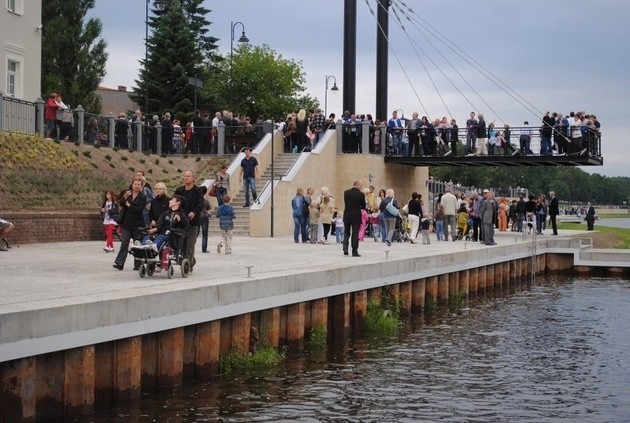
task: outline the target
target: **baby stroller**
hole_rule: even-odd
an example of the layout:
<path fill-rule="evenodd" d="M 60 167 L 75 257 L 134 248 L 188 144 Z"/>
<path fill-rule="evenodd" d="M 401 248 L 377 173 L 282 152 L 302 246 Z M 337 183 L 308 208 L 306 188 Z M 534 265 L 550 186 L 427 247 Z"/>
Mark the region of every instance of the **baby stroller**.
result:
<path fill-rule="evenodd" d="M 468 213 L 464 211 L 460 211 L 457 216 L 457 239 L 460 240 L 464 239 L 469 240 L 469 222 L 468 224 L 469 218 Z"/>
<path fill-rule="evenodd" d="M 396 224 L 393 236 L 392 237 L 392 242 L 411 242 L 410 230 L 410 226 L 409 221 L 406 215 L 401 215 L 396 218 Z"/>
<path fill-rule="evenodd" d="M 182 277 L 187 278 L 191 272 L 191 265 L 188 259 L 185 255 L 187 238 L 185 230 L 176 229 L 168 232 L 166 241 L 158 251 L 155 244 L 141 245 L 136 241 L 129 251 L 134 258 L 140 262 L 139 271 L 139 276 L 142 278 L 153 276 L 157 268 L 165 270 L 169 279 L 173 278 L 174 274 L 174 265 L 179 265 Z"/>

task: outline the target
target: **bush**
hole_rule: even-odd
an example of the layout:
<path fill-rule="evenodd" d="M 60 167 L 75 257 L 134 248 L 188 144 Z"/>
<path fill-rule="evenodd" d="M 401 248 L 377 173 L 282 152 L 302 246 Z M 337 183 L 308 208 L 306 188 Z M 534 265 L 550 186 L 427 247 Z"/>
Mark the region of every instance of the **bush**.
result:
<path fill-rule="evenodd" d="M 368 307 L 366 317 L 366 331 L 372 335 L 386 337 L 396 334 L 402 326 L 402 323 L 397 312 L 391 309 L 385 308 L 377 303 L 373 299 L 368 303 Z"/>
<path fill-rule="evenodd" d="M 245 354 L 240 351 L 234 351 L 221 358 L 219 364 L 221 373 L 227 374 L 234 373 L 251 373 L 266 372 L 281 364 L 286 358 L 286 352 L 278 350 L 269 346 L 258 350 L 254 353 Z"/>
<path fill-rule="evenodd" d="M 112 157 L 109 155 L 105 155 L 104 158 L 105 160 L 110 161 L 112 160 Z"/>
<path fill-rule="evenodd" d="M 313 327 L 309 333 L 307 342 L 308 344 L 308 349 L 312 351 L 319 351 L 325 349 L 327 344 L 327 332 L 326 327 L 322 326 L 316 326 L 318 327 Z"/>
<path fill-rule="evenodd" d="M 90 151 L 83 151 L 83 153 L 82 153 L 85 157 L 90 158 L 91 158 L 91 154 Z"/>

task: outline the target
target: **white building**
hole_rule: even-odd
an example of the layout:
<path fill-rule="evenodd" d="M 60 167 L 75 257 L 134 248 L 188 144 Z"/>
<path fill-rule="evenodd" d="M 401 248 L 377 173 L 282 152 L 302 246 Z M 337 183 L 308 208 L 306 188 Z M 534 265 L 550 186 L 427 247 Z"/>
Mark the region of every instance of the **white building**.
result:
<path fill-rule="evenodd" d="M 5 95 L 32 101 L 41 96 L 41 54 L 42 28 L 41 24 L 42 0 L 0 0 L 0 92 Z"/>

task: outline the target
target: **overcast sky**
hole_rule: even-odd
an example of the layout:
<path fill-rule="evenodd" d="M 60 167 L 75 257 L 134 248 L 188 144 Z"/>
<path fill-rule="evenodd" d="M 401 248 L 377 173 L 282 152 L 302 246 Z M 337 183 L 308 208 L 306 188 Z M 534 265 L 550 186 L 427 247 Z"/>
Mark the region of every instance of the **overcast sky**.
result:
<path fill-rule="evenodd" d="M 545 111 L 567 112 L 581 110 L 596 114 L 602 125 L 604 166 L 584 170 L 610 176 L 630 176 L 627 132 L 624 128 L 630 90 L 630 50 L 626 45 L 630 39 L 630 0 L 600 0 L 596 1 L 550 0 L 509 1 L 503 0 L 404 0 L 414 11 L 410 22 L 401 14 L 406 33 L 393 15 L 390 20 L 389 83 L 388 110 L 402 109 L 407 117 L 415 110 L 432 118 L 451 115 L 462 124 L 472 110 L 485 113 L 487 121 L 506 122 L 518 127 L 525 120 L 537 124 Z M 324 103 L 325 75 L 334 75 L 340 88 L 343 83 L 343 0 L 294 1 L 286 0 L 241 0 L 221 1 L 207 0 L 203 3 L 210 11 L 210 34 L 218 38 L 220 54 L 230 55 L 230 22 L 242 22 L 251 45 L 266 44 L 283 56 L 301 61 L 306 75 L 308 93 Z M 139 59 L 144 58 L 145 0 L 96 0 L 92 14 L 103 22 L 103 37 L 108 44 L 109 58 L 103 86 L 114 88 L 121 84 L 132 88 L 138 75 Z M 376 11 L 376 0 L 357 0 L 358 15 L 357 74 L 357 113 L 374 113 L 376 23 L 367 4 Z M 517 94 L 508 95 L 434 38 L 425 39 L 427 21 L 457 47 L 465 52 Z M 328 112 L 341 113 L 342 93 L 328 94 Z M 236 25 L 236 38 L 240 37 L 241 25 Z M 446 60 L 438 54 L 432 44 L 442 51 Z M 393 0 L 394 5 L 403 5 L 401 1 Z"/>

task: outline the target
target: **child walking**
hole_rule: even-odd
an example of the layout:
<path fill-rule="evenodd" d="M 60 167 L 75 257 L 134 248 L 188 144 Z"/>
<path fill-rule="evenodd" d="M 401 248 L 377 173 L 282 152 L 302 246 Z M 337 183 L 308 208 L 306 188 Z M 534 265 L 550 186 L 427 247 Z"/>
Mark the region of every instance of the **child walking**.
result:
<path fill-rule="evenodd" d="M 344 229 L 344 225 L 342 217 L 343 212 L 339 212 L 335 211 L 333 215 L 333 217 L 332 221 L 335 226 L 336 243 L 340 245 L 343 241 Z"/>
<path fill-rule="evenodd" d="M 105 236 L 105 240 L 106 244 L 102 251 L 109 252 L 114 252 L 113 236 L 117 225 L 116 221 L 118 214 L 118 207 L 116 203 L 116 194 L 110 190 L 105 193 L 104 201 L 101 210 L 104 216 L 103 221 Z"/>
<path fill-rule="evenodd" d="M 309 239 L 311 244 L 317 243 L 318 227 L 318 223 L 320 215 L 319 209 L 318 205 L 316 201 L 311 201 L 309 209 Z"/>
<path fill-rule="evenodd" d="M 225 245 L 225 254 L 232 254 L 232 238 L 234 226 L 234 222 L 235 214 L 233 206 L 231 204 L 231 198 L 228 194 L 223 197 L 223 204 L 217 209 L 217 216 L 219 219 L 219 224 L 222 234 L 222 240 L 217 245 L 217 253 L 221 253 L 222 246 Z"/>
<path fill-rule="evenodd" d="M 422 243 L 423 245 L 427 245 L 430 244 L 429 234 L 430 226 L 430 216 L 428 213 L 424 213 L 420 226 L 421 227 Z"/>

